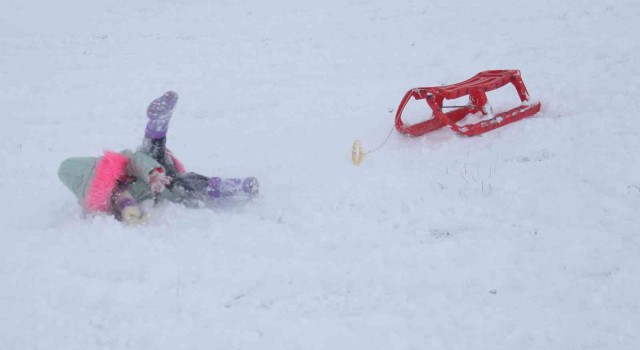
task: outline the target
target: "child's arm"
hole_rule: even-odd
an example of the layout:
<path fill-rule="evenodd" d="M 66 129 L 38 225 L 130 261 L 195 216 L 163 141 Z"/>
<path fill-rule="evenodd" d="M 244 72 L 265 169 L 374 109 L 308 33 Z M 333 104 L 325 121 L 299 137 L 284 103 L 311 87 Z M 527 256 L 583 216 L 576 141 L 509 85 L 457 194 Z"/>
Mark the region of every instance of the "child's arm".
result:
<path fill-rule="evenodd" d="M 114 192 L 111 199 L 111 203 L 116 219 L 125 223 L 133 225 L 138 224 L 143 224 L 147 222 L 147 215 L 138 204 L 130 193 L 123 187 L 119 187 Z"/>
<path fill-rule="evenodd" d="M 165 188 L 171 184 L 172 177 L 167 176 L 161 168 L 156 168 L 149 173 L 148 180 L 149 185 L 151 192 L 155 193 L 159 193 L 163 192 Z"/>
<path fill-rule="evenodd" d="M 135 176 L 139 180 L 143 181 L 148 184 L 150 180 L 150 174 L 154 171 L 164 173 L 165 171 L 164 167 L 159 163 L 151 157 L 146 154 L 142 152 L 136 152 L 124 151 L 125 156 L 127 156 L 129 160 L 128 165 L 128 174 Z"/>

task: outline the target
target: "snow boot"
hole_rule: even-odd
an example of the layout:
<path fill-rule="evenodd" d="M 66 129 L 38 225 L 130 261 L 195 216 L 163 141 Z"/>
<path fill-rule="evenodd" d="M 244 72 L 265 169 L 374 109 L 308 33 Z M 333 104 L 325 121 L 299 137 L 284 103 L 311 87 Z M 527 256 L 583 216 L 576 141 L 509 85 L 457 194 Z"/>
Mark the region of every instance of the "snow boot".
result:
<path fill-rule="evenodd" d="M 258 195 L 259 191 L 259 181 L 254 177 L 250 177 L 242 179 L 236 178 L 224 178 L 214 177 L 209 179 L 208 183 L 207 192 L 208 196 L 212 199 L 216 199 L 238 195 L 245 195 L 249 197 L 254 197 Z"/>
<path fill-rule="evenodd" d="M 150 139 L 158 139 L 165 138 L 167 133 L 170 120 L 178 99 L 178 94 L 170 90 L 160 97 L 151 102 L 147 110 L 147 116 L 149 120 L 147 123 L 145 130 L 145 138 Z"/>

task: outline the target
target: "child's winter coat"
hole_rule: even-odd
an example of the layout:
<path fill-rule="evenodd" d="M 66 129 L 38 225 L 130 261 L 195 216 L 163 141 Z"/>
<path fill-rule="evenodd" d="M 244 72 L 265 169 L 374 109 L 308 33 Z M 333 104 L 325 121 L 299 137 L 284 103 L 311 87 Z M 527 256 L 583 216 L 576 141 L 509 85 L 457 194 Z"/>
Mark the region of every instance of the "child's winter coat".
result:
<path fill-rule="evenodd" d="M 105 150 L 103 157 L 76 157 L 67 159 L 61 163 L 58 173 L 60 180 L 74 193 L 85 212 L 112 212 L 111 203 L 111 197 L 115 188 L 125 183 L 127 189 L 136 201 L 140 202 L 154 197 L 148 182 L 148 176 L 154 170 L 160 169 L 165 173 L 185 173 L 183 165 L 167 150 L 166 168 L 148 155 L 142 152 L 134 152 L 126 150 L 119 153 Z M 178 196 L 167 190 L 155 195 L 161 199 L 167 199 L 173 201 L 179 200 Z"/>

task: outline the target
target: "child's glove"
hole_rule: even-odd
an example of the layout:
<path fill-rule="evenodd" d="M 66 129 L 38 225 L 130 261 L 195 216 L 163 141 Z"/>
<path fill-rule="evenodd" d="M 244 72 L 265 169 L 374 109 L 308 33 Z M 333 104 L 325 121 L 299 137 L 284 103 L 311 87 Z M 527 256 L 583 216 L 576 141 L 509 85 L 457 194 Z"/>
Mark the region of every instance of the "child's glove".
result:
<path fill-rule="evenodd" d="M 123 188 L 117 188 L 112 197 L 112 206 L 116 219 L 130 225 L 143 224 L 147 222 L 147 215 L 136 202 L 132 195 L 128 191 Z"/>
<path fill-rule="evenodd" d="M 165 175 L 162 168 L 156 168 L 149 173 L 148 178 L 148 182 L 152 192 L 155 193 L 159 193 L 163 192 L 166 187 L 171 184 L 172 178 Z"/>
<path fill-rule="evenodd" d="M 148 219 L 147 214 L 137 205 L 130 205 L 123 208 L 120 212 L 122 222 L 131 225 L 146 224 Z"/>

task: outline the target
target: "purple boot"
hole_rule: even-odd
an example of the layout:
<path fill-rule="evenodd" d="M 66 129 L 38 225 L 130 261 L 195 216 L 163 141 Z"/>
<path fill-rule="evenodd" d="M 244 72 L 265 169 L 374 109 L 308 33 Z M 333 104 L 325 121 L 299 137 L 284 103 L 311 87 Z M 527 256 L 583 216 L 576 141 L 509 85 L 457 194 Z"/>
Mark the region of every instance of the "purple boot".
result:
<path fill-rule="evenodd" d="M 211 199 L 215 199 L 239 195 L 245 195 L 252 198 L 258 195 L 259 191 L 259 181 L 254 177 L 249 177 L 244 179 L 232 178 L 224 178 L 214 177 L 209 179 L 207 190 L 207 193 Z"/>
<path fill-rule="evenodd" d="M 147 110 L 147 116 L 149 119 L 145 129 L 145 138 L 150 139 L 158 139 L 166 137 L 170 120 L 174 109 L 178 99 L 178 94 L 170 90 L 160 97 L 151 102 Z"/>

